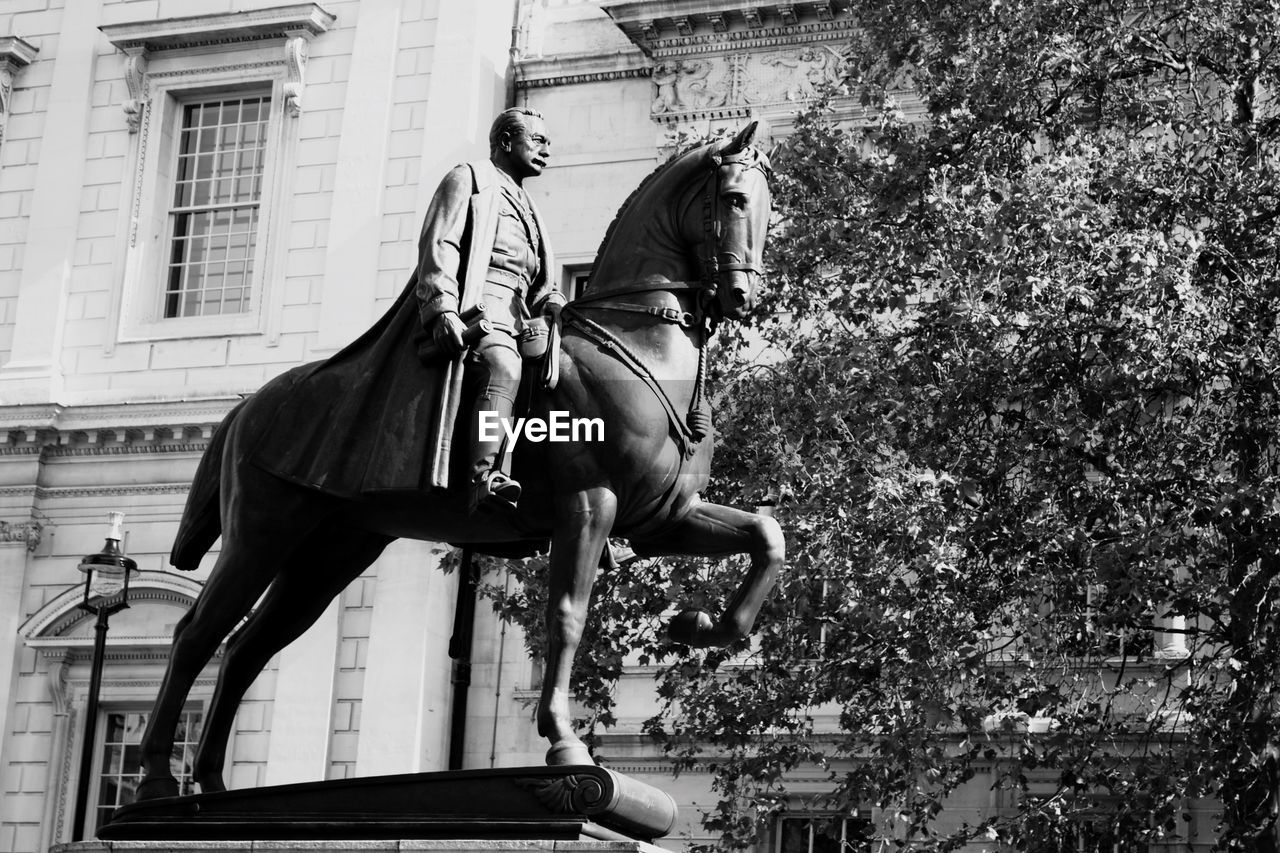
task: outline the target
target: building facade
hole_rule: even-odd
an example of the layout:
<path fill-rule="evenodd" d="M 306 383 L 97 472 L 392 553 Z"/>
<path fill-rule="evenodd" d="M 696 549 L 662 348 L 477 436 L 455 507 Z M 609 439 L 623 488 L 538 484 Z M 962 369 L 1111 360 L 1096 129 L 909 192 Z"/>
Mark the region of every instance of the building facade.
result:
<path fill-rule="evenodd" d="M 418 231 L 437 181 L 456 163 L 486 155 L 488 123 L 507 104 L 542 110 L 552 137 L 552 166 L 532 185 L 556 250 L 558 282 L 571 294 L 589 274 L 594 252 L 619 205 L 680 137 L 731 129 L 756 116 L 777 136 L 817 88 L 835 80 L 852 17 L 844 2 L 745 3 L 728 0 L 321 0 L 10 0 L 0 8 L 0 687 L 0 853 L 35 853 L 69 839 L 79 809 L 90 833 L 108 810 L 129 798 L 143 717 L 157 691 L 174 625 L 195 599 L 218 549 L 192 574 L 174 571 L 167 559 L 195 467 L 219 420 L 243 396 L 290 367 L 330 356 L 372 324 L 400 292 L 415 262 Z M 465 722 L 465 768 L 538 764 L 545 748 L 531 724 L 539 674 L 516 630 L 479 608 L 466 720 L 450 719 L 455 687 L 447 651 L 458 577 L 435 570 L 445 545 L 400 540 L 342 594 L 307 634 L 271 661 L 242 703 L 233 733 L 227 781 L 233 788 L 445 768 L 449 734 Z M 668 789 L 682 805 L 682 824 L 666 844 L 705 840 L 697 812 L 711 797 L 706 776 L 688 772 L 676 779 L 638 726 L 654 709 L 651 674 L 637 667 L 619 686 L 619 724 L 600 749 L 610 766 Z M 102 548 L 108 511 L 126 512 L 124 548 L 144 570 L 132 583 L 131 607 L 111 619 L 99 713 L 86 721 L 93 621 L 81 608 L 80 558 Z M 192 692 L 174 767 L 185 768 L 217 673 L 215 657 Z M 781 828 L 778 850 L 814 850 L 803 823 Z M 76 797 L 87 733 L 94 744 L 87 799 Z"/>

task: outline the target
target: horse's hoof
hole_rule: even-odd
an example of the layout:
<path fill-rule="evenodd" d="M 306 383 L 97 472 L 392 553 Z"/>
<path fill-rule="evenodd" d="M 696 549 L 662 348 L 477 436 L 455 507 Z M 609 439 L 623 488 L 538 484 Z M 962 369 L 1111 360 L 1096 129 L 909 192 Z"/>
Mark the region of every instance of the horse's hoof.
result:
<path fill-rule="evenodd" d="M 548 766 L 592 765 L 596 764 L 585 744 L 577 740 L 570 741 L 566 740 L 554 744 L 548 751 L 546 755 L 546 762 Z"/>
<path fill-rule="evenodd" d="M 171 777 L 154 777 L 145 779 L 140 782 L 134 793 L 135 801 L 139 801 L 179 796 L 179 790 L 177 780 Z"/>
<path fill-rule="evenodd" d="M 201 778 L 199 782 L 201 793 L 208 793 L 219 792 L 227 790 L 220 773 L 215 775 L 211 775 L 206 778 Z"/>
<path fill-rule="evenodd" d="M 668 636 L 674 642 L 698 648 L 714 645 L 713 635 L 714 631 L 714 624 L 710 615 L 706 611 L 695 609 L 686 609 L 672 618 L 668 625 Z"/>

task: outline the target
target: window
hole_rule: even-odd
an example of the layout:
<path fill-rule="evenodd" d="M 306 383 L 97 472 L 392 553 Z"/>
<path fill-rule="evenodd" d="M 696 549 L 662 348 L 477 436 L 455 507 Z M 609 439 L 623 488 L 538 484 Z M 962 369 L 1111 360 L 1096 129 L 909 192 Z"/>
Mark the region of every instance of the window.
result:
<path fill-rule="evenodd" d="M 163 317 L 168 318 L 244 313 L 249 310 L 263 181 L 270 96 L 256 95 L 223 98 L 183 105 L 172 205 L 169 212 L 170 253 Z"/>
<path fill-rule="evenodd" d="M 243 11 L 111 24 L 100 29 L 120 53 L 120 69 L 129 96 L 121 103 L 120 133 L 128 133 L 135 158 L 128 205 L 120 214 L 122 261 L 112 308 L 118 331 L 107 352 L 118 343 L 214 336 L 267 334 L 269 343 L 277 340 L 284 293 L 276 283 L 284 277 L 287 242 L 282 238 L 299 138 L 309 40 L 330 30 L 336 18 L 315 3 L 297 3 Z"/>
<path fill-rule="evenodd" d="M 134 801 L 135 793 L 141 778 L 141 739 L 147 723 L 147 713 L 138 711 L 120 711 L 107 713 L 99 752 L 100 762 L 94 818 L 90 822 L 93 827 L 100 826 L 109 820 L 114 809 Z M 195 709 L 184 712 L 177 726 L 173 751 L 170 761 L 171 771 L 178 781 L 180 795 L 193 793 L 192 770 L 195 750 L 201 725 L 201 713 Z"/>
<path fill-rule="evenodd" d="M 1154 613 L 1137 620 L 1142 624 L 1127 624 L 1134 621 L 1133 602 L 1126 600 L 1124 590 L 1101 584 L 1087 584 L 1076 597 L 1076 605 L 1072 610 L 1075 635 L 1068 635 L 1066 647 L 1082 657 L 1089 655 L 1142 660 L 1153 655 L 1156 649 L 1155 636 L 1150 626 L 1154 620 Z"/>
<path fill-rule="evenodd" d="M 571 300 L 579 297 L 590 282 L 591 264 L 568 264 L 564 266 L 561 288 L 567 299 Z"/>
<path fill-rule="evenodd" d="M 1051 831 L 1043 831 L 1029 839 L 1026 849 L 1029 853 L 1148 853 L 1149 847 L 1144 843 L 1125 838 L 1110 827 L 1101 822 L 1089 822 L 1085 821 Z"/>
<path fill-rule="evenodd" d="M 785 815 L 779 818 L 775 831 L 774 853 L 871 853 L 873 836 L 871 823 L 868 819 L 856 816 L 823 815 L 807 814 L 803 815 Z"/>

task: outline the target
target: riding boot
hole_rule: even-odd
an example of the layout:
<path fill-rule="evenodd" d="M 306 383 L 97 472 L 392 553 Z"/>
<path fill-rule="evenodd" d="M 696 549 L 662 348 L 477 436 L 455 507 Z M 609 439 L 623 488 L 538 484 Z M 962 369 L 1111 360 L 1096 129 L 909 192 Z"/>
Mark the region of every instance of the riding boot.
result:
<path fill-rule="evenodd" d="M 513 401 L 499 395 L 486 395 L 478 400 L 472 419 L 471 436 L 474 442 L 471 466 L 471 484 L 469 511 L 473 513 L 485 503 L 513 507 L 521 495 L 521 485 L 500 467 L 504 456 L 504 432 L 499 425 L 497 438 L 483 440 L 479 428 L 479 412 L 493 412 L 489 424 L 509 423 L 513 412 Z"/>

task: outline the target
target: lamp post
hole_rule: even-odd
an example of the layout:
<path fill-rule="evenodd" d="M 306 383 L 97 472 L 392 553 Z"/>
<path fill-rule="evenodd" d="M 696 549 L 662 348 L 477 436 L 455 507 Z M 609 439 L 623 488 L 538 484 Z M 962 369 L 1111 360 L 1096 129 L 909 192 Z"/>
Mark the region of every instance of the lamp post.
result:
<path fill-rule="evenodd" d="M 97 715 L 106 637 L 110 615 L 128 607 L 129 579 L 138 572 L 136 562 L 124 554 L 120 547 L 124 514 L 112 511 L 109 515 L 110 526 L 102 552 L 83 557 L 78 569 L 85 574 L 84 595 L 79 607 L 97 617 L 89 689 L 84 724 L 84 733 L 72 841 L 83 840 L 86 818 L 90 808 L 88 801 L 94 754 L 94 731 Z"/>

